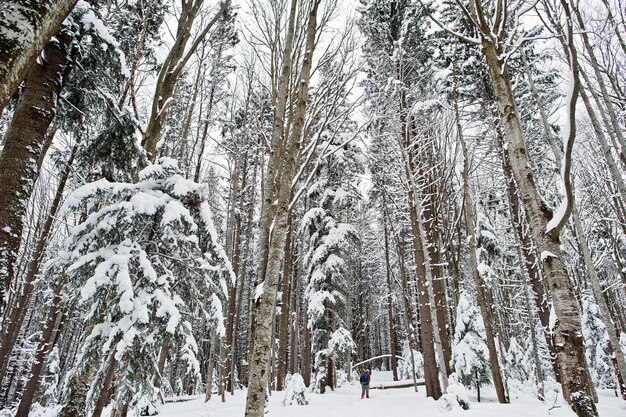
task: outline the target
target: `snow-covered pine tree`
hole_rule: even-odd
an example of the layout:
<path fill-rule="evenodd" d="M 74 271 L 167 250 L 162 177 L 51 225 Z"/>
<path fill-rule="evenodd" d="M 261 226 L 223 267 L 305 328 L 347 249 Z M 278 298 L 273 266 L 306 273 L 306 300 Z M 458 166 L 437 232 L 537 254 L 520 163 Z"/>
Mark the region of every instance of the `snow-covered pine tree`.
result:
<path fill-rule="evenodd" d="M 485 332 L 483 322 L 478 309 L 467 292 L 463 292 L 460 296 L 457 308 L 456 325 L 452 350 L 453 359 L 452 364 L 457 375 L 458 381 L 467 387 L 475 386 L 477 390 L 478 400 L 480 403 L 480 388 L 491 383 L 490 377 L 489 354 L 485 339 Z"/>
<path fill-rule="evenodd" d="M 76 399 L 75 384 L 69 383 L 62 415 L 82 415 L 89 409 L 96 415 L 106 403 L 108 394 L 116 407 L 134 405 L 146 400 L 152 401 L 159 387 L 153 386 L 153 376 L 159 372 L 158 351 L 169 344 L 175 345 L 190 374 L 197 379 L 200 375 L 200 365 L 196 356 L 198 345 L 194 331 L 199 318 L 210 323 L 212 331 L 223 335 L 222 304 L 234 277 L 224 251 L 218 242 L 210 211 L 204 198 L 205 187 L 181 177 L 176 160 L 162 158 L 158 163 L 141 170 L 137 183 L 112 183 L 104 179 L 83 186 L 70 195 L 65 206 L 65 214 L 83 219 L 66 242 L 64 251 L 51 262 L 51 271 L 63 271 L 56 279 L 63 281 L 71 300 L 77 300 L 84 310 L 88 329 L 71 379 L 79 381 L 88 372 L 91 383 L 83 404 Z"/>
<path fill-rule="evenodd" d="M 308 327 L 313 333 L 312 343 L 316 374 L 315 379 L 317 388 L 323 393 L 326 386 L 335 387 L 334 377 L 337 360 L 347 362 L 355 345 L 346 322 L 348 285 L 346 263 L 350 246 L 359 242 L 358 233 L 352 225 L 338 220 L 358 197 L 357 192 L 352 183 L 354 174 L 362 170 L 362 156 L 358 147 L 346 141 L 346 126 L 330 127 L 319 145 L 318 179 L 309 189 L 308 196 L 313 206 L 304 215 L 301 221 L 300 230 L 308 240 L 308 251 L 305 256 L 307 275 L 304 293 L 307 305 Z"/>
<path fill-rule="evenodd" d="M 518 342 L 516 337 L 512 337 L 509 342 L 509 346 L 505 356 L 505 361 L 506 367 L 509 377 L 509 386 L 516 389 L 522 389 L 525 384 L 533 377 L 533 366 L 541 366 L 541 364 L 533 364 L 532 349 L 526 347 Z"/>

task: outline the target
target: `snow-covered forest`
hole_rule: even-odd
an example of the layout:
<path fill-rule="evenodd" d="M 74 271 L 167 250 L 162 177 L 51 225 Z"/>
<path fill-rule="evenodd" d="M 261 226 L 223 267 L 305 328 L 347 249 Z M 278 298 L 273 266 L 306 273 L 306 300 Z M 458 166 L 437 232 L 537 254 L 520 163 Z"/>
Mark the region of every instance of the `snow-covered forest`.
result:
<path fill-rule="evenodd" d="M 438 412 L 480 417 L 501 415 L 619 416 L 626 408 L 626 0 L 1 0 L 0 5 L 0 417 L 118 417 L 148 415 L 288 416 L 420 415 Z M 356 403 L 364 370 L 371 370 L 372 399 Z"/>

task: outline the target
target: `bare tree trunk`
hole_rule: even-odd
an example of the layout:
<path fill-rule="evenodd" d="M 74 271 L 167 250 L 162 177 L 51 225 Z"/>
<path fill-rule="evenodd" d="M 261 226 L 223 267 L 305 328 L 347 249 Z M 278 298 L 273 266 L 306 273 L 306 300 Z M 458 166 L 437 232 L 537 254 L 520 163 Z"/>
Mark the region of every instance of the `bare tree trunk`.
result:
<path fill-rule="evenodd" d="M 574 205 L 571 213 L 579 252 L 582 257 L 592 290 L 607 329 L 611 346 L 619 346 L 619 331 L 614 324 L 602 290 L 600 282 L 586 237 L 586 234 L 579 216 L 578 208 Z M 585 92 L 581 90 L 581 95 L 589 114 L 608 166 L 622 198 L 626 202 L 626 190 L 621 176 L 614 161 L 609 147 L 599 126 L 592 107 Z M 535 99 L 541 113 L 548 140 L 554 153 L 557 169 L 562 170 L 561 160 L 563 156 L 550 129 L 544 109 L 534 86 L 527 64 L 525 62 L 526 75 L 530 82 Z M 622 375 L 626 375 L 626 362 L 621 348 L 614 351 L 616 366 L 616 378 L 623 381 Z M 626 386 L 622 385 L 620 390 L 622 396 L 626 401 Z M 574 8 L 580 23 L 582 24 L 580 13 Z M 568 46 L 563 43 L 564 49 Z"/>
<path fill-rule="evenodd" d="M 580 12 L 579 8 L 576 3 L 568 0 L 568 4 L 576 18 L 580 31 L 580 35 L 583 41 L 584 48 L 587 52 L 587 57 L 594 71 L 598 87 L 599 86 L 603 101 L 610 120 L 610 124 L 609 129 L 612 128 L 614 133 L 618 140 L 620 146 L 619 151 L 621 155 L 622 161 L 626 161 L 626 140 L 611 98 L 607 88 L 595 54 L 594 47 L 592 46 L 586 31 L 585 23 Z"/>
<path fill-rule="evenodd" d="M 528 290 L 524 289 L 526 310 L 528 318 L 530 330 L 532 350 L 533 352 L 533 359 L 535 363 L 534 371 L 536 380 L 538 400 L 545 401 L 545 377 L 541 363 L 536 334 L 535 316 L 531 308 L 529 297 Z"/>
<path fill-rule="evenodd" d="M 32 66 L 26 77 L 23 92 L 18 100 L 13 118 L 4 138 L 4 147 L 0 156 L 0 280 L 0 312 L 4 309 L 8 291 L 14 278 L 23 225 L 23 220 L 30 197 L 39 173 L 39 162 L 46 135 L 56 114 L 57 102 L 71 68 L 67 49 L 71 41 L 71 35 L 62 32 L 57 35 L 58 40 L 47 44 L 44 50 L 45 60 Z"/>
<path fill-rule="evenodd" d="M 154 160 L 156 156 L 157 146 L 161 131 L 178 78 L 191 56 L 211 29 L 230 5 L 230 0 L 222 2 L 220 9 L 196 37 L 188 49 L 186 47 L 191 37 L 192 27 L 204 2 L 203 0 L 191 0 L 182 3 L 175 40 L 161 68 L 156 82 L 154 97 L 152 103 L 150 117 L 141 143 L 148 154 L 150 159 Z"/>
<path fill-rule="evenodd" d="M 443 353 L 443 363 L 442 365 L 446 375 L 450 375 L 453 371 L 450 365 L 451 357 L 451 345 L 448 332 L 449 324 L 447 310 L 448 306 L 446 294 L 446 289 L 444 271 L 441 262 L 439 248 L 439 239 L 438 232 L 434 223 L 437 219 L 434 208 L 435 204 L 434 199 L 435 193 L 434 189 L 431 193 L 431 200 L 427 206 L 423 210 L 425 220 L 424 227 L 427 239 L 429 243 L 428 248 L 433 274 L 432 285 L 436 311 L 436 316 L 439 332 L 439 339 L 441 343 L 441 349 Z"/>
<path fill-rule="evenodd" d="M 437 399 L 443 394 L 438 375 L 440 372 L 445 391 L 447 384 L 447 376 L 444 370 L 440 371 L 437 365 L 437 356 L 443 368 L 444 357 L 438 327 L 432 280 L 432 272 L 422 215 L 422 206 L 415 179 L 416 163 L 413 153 L 411 129 L 407 113 L 408 111 L 403 93 L 401 100 L 401 111 L 402 141 L 400 145 L 404 160 L 405 172 L 408 183 L 408 198 L 410 219 L 413 235 L 413 249 L 415 258 L 416 274 L 417 281 L 421 339 L 424 358 L 424 371 L 427 396 Z"/>
<path fill-rule="evenodd" d="M 0 48 L 3 58 L 0 62 L 0 114 L 15 91 L 44 47 L 59 28 L 78 0 L 31 0 L 29 1 L 5 1 L 0 4 Z"/>
<path fill-rule="evenodd" d="M 411 293 L 409 288 L 406 268 L 404 262 L 404 248 L 403 250 L 404 240 L 400 241 L 399 236 L 396 235 L 396 248 L 399 261 L 399 267 L 402 281 L 403 297 L 407 319 L 407 331 L 409 339 L 409 344 L 411 353 L 412 373 L 412 377 L 414 384 L 415 392 L 418 392 L 416 377 L 415 359 L 413 351 L 418 351 L 418 344 L 416 336 L 416 330 L 413 324 L 415 322 L 413 310 L 411 302 L 412 300 Z"/>
<path fill-rule="evenodd" d="M 266 188 L 265 192 L 272 200 L 263 204 L 262 229 L 267 229 L 268 234 L 267 256 L 260 255 L 267 260 L 262 280 L 258 285 L 262 285 L 262 293 L 256 307 L 256 321 L 254 329 L 249 374 L 249 382 L 245 417 L 262 417 L 267 396 L 268 366 L 272 345 L 272 328 L 280 266 L 285 244 L 292 184 L 299 159 L 307 104 L 308 92 L 317 28 L 317 12 L 321 0 L 314 0 L 308 17 L 304 58 L 299 79 L 299 89 L 293 128 L 282 158 L 278 158 L 276 153 L 270 155 L 268 170 L 281 175 L 277 177 L 272 175 L 268 184 L 273 190 Z M 292 9 L 290 13 L 290 30 L 295 21 L 295 2 L 292 2 Z M 291 45 L 287 45 L 283 59 L 286 60 L 287 51 L 291 52 Z M 291 73 L 288 68 L 281 76 Z M 277 139 L 284 135 L 278 133 Z M 284 125 L 278 121 L 279 126 Z M 283 97 L 288 98 L 286 93 Z M 287 79 L 282 80 L 287 83 Z"/>
<path fill-rule="evenodd" d="M 213 375 L 215 358 L 214 357 L 214 346 L 217 339 L 216 337 L 213 337 L 209 350 L 205 380 L 206 381 L 205 402 L 207 402 L 211 399 L 212 395 Z"/>
<path fill-rule="evenodd" d="M 159 394 L 159 398 L 162 404 L 165 404 L 165 398 L 163 393 L 162 388 L 163 373 L 169 352 L 170 346 L 170 336 L 166 333 L 163 339 L 161 347 L 157 364 L 157 373 L 154 375 L 153 382 L 154 387 L 158 389 Z"/>
<path fill-rule="evenodd" d="M 113 353 L 108 363 L 102 388 L 95 405 L 94 410 L 92 417 L 101 417 L 103 411 L 108 402 L 110 397 L 117 364 L 117 360 L 115 358 L 115 354 Z"/>

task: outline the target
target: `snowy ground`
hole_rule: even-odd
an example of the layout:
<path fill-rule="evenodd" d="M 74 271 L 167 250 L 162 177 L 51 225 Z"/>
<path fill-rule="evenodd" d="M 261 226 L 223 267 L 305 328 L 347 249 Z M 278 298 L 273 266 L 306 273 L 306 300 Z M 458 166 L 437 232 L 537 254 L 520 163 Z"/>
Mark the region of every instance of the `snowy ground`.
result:
<path fill-rule="evenodd" d="M 449 416 L 478 417 L 499 417 L 503 415 L 507 417 L 534 417 L 541 416 L 572 417 L 576 415 L 558 397 L 555 405 L 554 393 L 547 402 L 540 402 L 531 394 L 512 394 L 511 404 L 501 405 L 496 402 L 494 393 L 487 389 L 482 402 L 477 404 L 475 395 L 470 394 L 471 408 L 467 412 L 458 407 L 450 411 L 442 410 L 442 402 L 426 398 L 424 387 L 419 387 L 419 392 L 415 393 L 413 388 L 378 390 L 371 390 L 369 400 L 360 400 L 360 387 L 346 385 L 333 392 L 329 392 L 323 395 L 310 394 L 310 405 L 283 407 L 281 403 L 283 398 L 282 393 L 273 393 L 269 402 L 269 416 L 274 417 L 381 417 Z M 233 396 L 227 395 L 225 404 L 216 396 L 207 404 L 200 398 L 190 401 L 165 405 L 160 417 L 243 417 L 245 405 L 245 391 L 239 391 Z M 600 417 L 626 417 L 626 402 L 615 397 L 613 391 L 601 390 L 599 394 L 600 400 L 598 407 Z M 373 380 L 389 380 L 388 375 L 373 373 Z"/>

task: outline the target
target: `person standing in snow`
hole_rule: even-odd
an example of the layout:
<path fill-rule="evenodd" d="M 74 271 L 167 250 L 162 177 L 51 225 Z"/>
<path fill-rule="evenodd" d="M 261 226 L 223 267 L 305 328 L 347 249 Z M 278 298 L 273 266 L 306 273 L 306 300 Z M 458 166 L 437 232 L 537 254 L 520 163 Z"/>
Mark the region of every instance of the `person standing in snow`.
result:
<path fill-rule="evenodd" d="M 361 399 L 365 397 L 369 399 L 369 390 L 371 378 L 371 375 L 369 370 L 365 370 L 361 375 L 360 377 L 360 381 L 362 389 Z"/>

